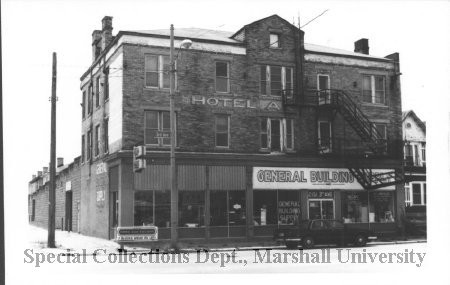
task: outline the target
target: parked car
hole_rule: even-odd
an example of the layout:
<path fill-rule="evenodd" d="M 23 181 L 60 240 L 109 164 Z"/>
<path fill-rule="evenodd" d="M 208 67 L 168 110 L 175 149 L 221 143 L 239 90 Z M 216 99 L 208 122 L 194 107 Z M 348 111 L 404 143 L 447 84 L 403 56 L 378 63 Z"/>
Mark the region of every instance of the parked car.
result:
<path fill-rule="evenodd" d="M 316 220 L 307 220 L 301 221 L 298 225 L 287 228 L 278 229 L 275 233 L 274 239 L 279 242 L 286 245 L 287 248 L 297 248 L 300 244 L 304 248 L 311 248 L 316 244 L 335 244 L 343 246 L 350 244 L 357 246 L 366 246 L 367 241 L 371 241 L 377 238 L 373 232 L 367 229 L 363 229 L 351 228 L 347 225 L 337 220 Z"/>

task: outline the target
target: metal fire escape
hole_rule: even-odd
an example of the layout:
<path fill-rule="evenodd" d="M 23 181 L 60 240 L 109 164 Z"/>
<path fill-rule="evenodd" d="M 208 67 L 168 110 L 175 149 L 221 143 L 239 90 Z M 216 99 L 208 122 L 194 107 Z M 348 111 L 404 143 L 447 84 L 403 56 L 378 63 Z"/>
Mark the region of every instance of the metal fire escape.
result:
<path fill-rule="evenodd" d="M 332 151 L 324 151 L 324 148 L 319 147 L 319 152 L 323 155 L 340 155 L 346 166 L 360 184 L 366 189 L 375 189 L 402 183 L 404 182 L 404 175 L 402 169 L 395 169 L 394 171 L 382 172 L 374 171 L 366 165 L 365 161 L 370 157 L 386 157 L 392 152 L 397 153 L 398 142 L 394 141 L 389 141 L 384 138 L 351 97 L 343 91 L 330 89 L 330 90 L 313 91 L 310 95 L 306 95 L 303 104 L 317 107 L 320 110 L 325 110 L 330 112 L 339 113 L 361 139 L 358 144 L 350 143 L 345 140 L 339 140 L 332 137 L 329 139 L 333 141 Z M 284 105 L 295 105 L 290 96 L 284 96 Z"/>

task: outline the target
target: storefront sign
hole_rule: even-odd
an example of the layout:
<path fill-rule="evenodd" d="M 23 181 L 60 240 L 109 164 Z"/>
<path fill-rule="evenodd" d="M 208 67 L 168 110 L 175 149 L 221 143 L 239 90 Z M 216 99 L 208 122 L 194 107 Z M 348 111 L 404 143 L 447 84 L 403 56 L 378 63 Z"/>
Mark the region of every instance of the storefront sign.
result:
<path fill-rule="evenodd" d="M 65 185 L 65 190 L 68 191 L 72 190 L 71 183 L 71 181 L 67 181 Z"/>
<path fill-rule="evenodd" d="M 153 241 L 158 240 L 158 227 L 154 226 L 136 226 L 132 227 L 117 227 L 117 234 L 116 238 L 117 242 L 136 242 Z"/>
<path fill-rule="evenodd" d="M 342 168 L 291 168 L 269 167 L 253 167 L 253 189 L 330 189 L 363 190 L 363 188 L 357 181 L 349 171 L 348 169 Z M 372 171 L 374 173 L 387 172 L 392 170 L 377 169 Z M 380 188 L 382 189 L 395 189 L 395 185 Z"/>
<path fill-rule="evenodd" d="M 333 199 L 334 197 L 334 192 L 332 191 L 309 191 L 308 194 L 308 198 L 311 199 Z"/>
<path fill-rule="evenodd" d="M 206 96 L 194 95 L 192 96 L 183 96 L 182 100 L 185 104 L 198 105 L 206 105 L 214 107 L 229 108 L 254 109 L 260 109 L 270 111 L 281 111 L 281 102 L 277 101 L 269 100 L 262 100 L 258 101 L 254 100 L 240 98 L 218 97 L 212 97 Z"/>

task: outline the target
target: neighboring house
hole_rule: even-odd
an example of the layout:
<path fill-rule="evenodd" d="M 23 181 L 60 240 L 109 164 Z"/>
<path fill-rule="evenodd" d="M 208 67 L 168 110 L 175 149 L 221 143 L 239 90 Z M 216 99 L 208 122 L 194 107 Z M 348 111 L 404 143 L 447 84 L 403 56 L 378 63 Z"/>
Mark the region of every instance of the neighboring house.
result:
<path fill-rule="evenodd" d="M 404 148 L 405 170 L 405 178 L 407 182 L 405 185 L 405 200 L 407 206 L 426 205 L 426 124 L 418 118 L 414 111 L 410 110 L 403 112 L 402 123 L 404 140 L 405 144 Z"/>
<path fill-rule="evenodd" d="M 399 53 L 381 57 L 369 55 L 368 39 L 356 40 L 354 52 L 304 43 L 304 32 L 275 14 L 248 24 L 235 32 L 200 29 L 175 29 L 175 46 L 177 55 L 175 85 L 177 189 L 178 235 L 180 240 L 205 243 L 217 241 L 255 241 L 272 239 L 274 230 L 308 218 L 340 219 L 353 227 L 371 228 L 379 233 L 395 234 L 400 225 L 404 200 Z M 82 234 L 112 239 L 118 226 L 157 225 L 160 240 L 169 241 L 171 232 L 171 209 L 169 160 L 170 138 L 159 135 L 170 130 L 169 105 L 169 30 L 120 31 L 114 36 L 112 32 L 112 17 L 103 17 L 101 30 L 94 30 L 92 37 L 92 64 L 81 77 L 81 156 L 80 160 L 81 192 L 81 215 L 80 230 Z M 146 168 L 133 171 L 133 150 L 135 146 L 146 146 Z M 178 50 L 183 39 L 192 40 L 190 49 Z"/>

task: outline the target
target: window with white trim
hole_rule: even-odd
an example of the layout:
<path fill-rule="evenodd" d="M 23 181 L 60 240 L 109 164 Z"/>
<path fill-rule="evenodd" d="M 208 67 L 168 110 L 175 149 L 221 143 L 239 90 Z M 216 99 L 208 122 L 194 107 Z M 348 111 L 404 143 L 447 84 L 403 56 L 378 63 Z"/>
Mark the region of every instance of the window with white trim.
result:
<path fill-rule="evenodd" d="M 215 146 L 218 147 L 223 147 L 228 148 L 230 145 L 230 116 L 228 115 L 216 115 L 215 118 Z"/>
<path fill-rule="evenodd" d="M 363 75 L 362 91 L 363 95 L 363 101 L 368 103 L 385 104 L 385 77 L 376 75 Z"/>
<path fill-rule="evenodd" d="M 411 204 L 409 205 L 426 205 L 426 182 L 418 182 L 416 183 L 412 182 L 411 185 L 411 189 L 410 200 Z"/>
<path fill-rule="evenodd" d="M 262 150 L 268 150 L 272 152 L 278 152 L 282 151 L 291 150 L 294 148 L 294 119 L 276 118 L 261 118 L 260 125 L 260 145 Z"/>
<path fill-rule="evenodd" d="M 229 63 L 227 62 L 222 61 L 219 61 L 215 62 L 215 84 L 216 92 L 226 93 L 230 92 L 229 71 Z"/>
<path fill-rule="evenodd" d="M 272 66 L 264 65 L 260 67 L 260 93 L 263 95 L 281 96 L 283 91 L 285 91 L 287 96 L 291 96 L 293 93 L 293 68 L 289 67 L 277 66 Z"/>
<path fill-rule="evenodd" d="M 145 57 L 145 87 L 156 88 L 170 88 L 170 57 L 161 55 L 150 55 L 146 54 Z"/>
<path fill-rule="evenodd" d="M 145 129 L 144 133 L 145 139 L 145 145 L 162 146 L 170 146 L 171 142 L 170 141 L 170 113 L 167 111 L 156 111 L 153 110 L 149 111 L 145 111 Z"/>

